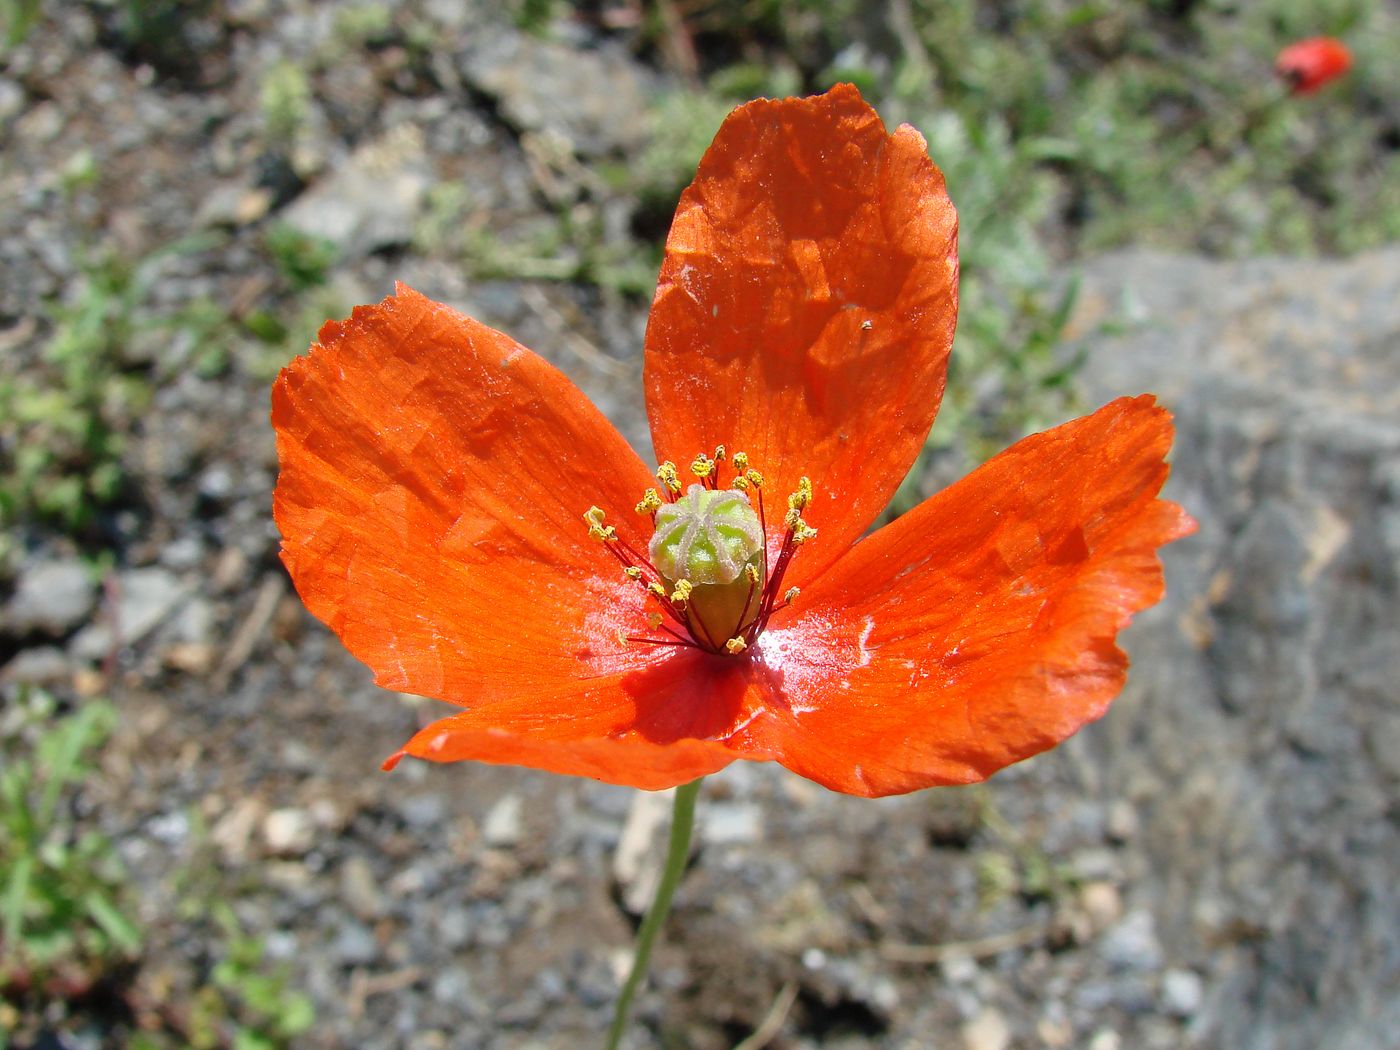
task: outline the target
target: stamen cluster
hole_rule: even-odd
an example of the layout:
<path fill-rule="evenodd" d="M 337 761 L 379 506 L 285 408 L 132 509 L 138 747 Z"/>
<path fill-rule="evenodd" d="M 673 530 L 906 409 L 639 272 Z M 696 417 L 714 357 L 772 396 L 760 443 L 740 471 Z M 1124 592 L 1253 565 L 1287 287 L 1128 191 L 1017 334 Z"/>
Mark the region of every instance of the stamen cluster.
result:
<path fill-rule="evenodd" d="M 674 462 L 662 462 L 655 471 L 659 486 L 647 489 L 634 510 L 650 518 L 655 532 L 645 554 L 623 539 L 596 505 L 583 514 L 591 536 L 618 560 L 626 577 L 641 586 L 658 608 L 647 616 L 647 625 L 655 635 L 618 633 L 619 642 L 691 647 L 733 657 L 749 651 L 774 614 L 798 598 L 798 587 L 782 588 L 783 578 L 798 548 L 817 534 L 801 516 L 813 497 L 810 479 L 801 477 L 797 490 L 788 496 L 779 551 L 770 564 L 763 476 L 751 466 L 745 452 L 729 455 L 721 444 L 711 456 L 701 452 L 688 467 L 696 480 L 683 494 L 680 473 Z M 727 464 L 728 485 L 722 483 Z"/>

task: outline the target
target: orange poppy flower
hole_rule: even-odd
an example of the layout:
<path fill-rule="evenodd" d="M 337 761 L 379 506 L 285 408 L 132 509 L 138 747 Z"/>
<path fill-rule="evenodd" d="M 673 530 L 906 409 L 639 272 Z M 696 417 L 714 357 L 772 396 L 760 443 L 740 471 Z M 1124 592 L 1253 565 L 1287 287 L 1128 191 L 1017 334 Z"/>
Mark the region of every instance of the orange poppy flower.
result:
<path fill-rule="evenodd" d="M 317 346 L 286 368 L 274 386 L 272 414 L 282 469 L 274 499 L 284 561 L 305 603 L 388 688 L 444 699 L 463 709 L 421 730 L 395 756 L 517 764 L 655 790 L 694 780 L 739 759 L 772 761 L 835 790 L 869 797 L 974 780 L 1052 746 L 1103 713 L 1124 682 L 1127 661 L 1113 639 L 1134 613 L 1158 601 L 1164 587 L 1156 549 L 1194 527 L 1180 507 L 1157 499 L 1173 430 L 1150 396 L 1118 400 L 1091 415 L 1024 440 L 878 532 L 861 539 L 920 451 L 940 401 L 957 308 L 956 215 L 920 134 L 907 125 L 890 134 L 852 86 L 816 97 L 747 103 L 727 118 L 678 207 L 646 336 L 645 385 L 655 451 L 665 462 L 656 476 L 568 378 L 508 337 L 400 285 L 395 296 L 322 328 Z"/>
<path fill-rule="evenodd" d="M 1341 41 L 1330 37 L 1316 37 L 1297 42 L 1286 47 L 1277 56 L 1275 66 L 1276 73 L 1286 83 L 1293 94 L 1311 94 L 1351 69 L 1352 59 L 1350 51 Z"/>

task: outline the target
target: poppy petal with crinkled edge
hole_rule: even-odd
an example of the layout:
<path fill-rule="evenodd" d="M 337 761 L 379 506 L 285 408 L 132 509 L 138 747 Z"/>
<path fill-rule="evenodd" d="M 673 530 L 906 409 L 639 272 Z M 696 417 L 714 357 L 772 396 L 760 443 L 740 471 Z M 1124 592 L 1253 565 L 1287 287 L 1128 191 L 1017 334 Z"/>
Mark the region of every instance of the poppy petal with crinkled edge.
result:
<path fill-rule="evenodd" d="M 319 343 L 285 369 L 274 386 L 272 414 L 281 468 L 273 506 L 285 564 L 304 602 L 387 687 L 465 704 L 514 699 L 537 703 L 538 719 L 595 723 L 593 732 L 612 732 L 628 714 L 615 708 L 562 710 L 550 697 L 577 691 L 578 681 L 650 666 L 663 654 L 618 646 L 616 630 L 632 630 L 645 614 L 643 597 L 588 533 L 581 514 L 592 504 L 624 511 L 615 524 L 633 544 L 645 544 L 644 519 L 629 512 L 650 474 L 622 437 L 563 374 L 507 337 L 401 285 L 396 295 L 323 328 Z"/>
<path fill-rule="evenodd" d="M 481 723 L 468 712 L 439 720 L 423 729 L 383 765 L 391 770 L 404 755 L 444 762 L 469 760 L 498 764 L 519 765 L 565 775 L 583 776 L 646 790 L 660 790 L 683 784 L 718 771 L 741 756 L 718 743 L 689 737 L 666 743 L 654 743 L 634 733 L 613 737 L 573 737 L 552 739 L 510 732 Z"/>
<path fill-rule="evenodd" d="M 469 709 L 438 721 L 417 733 L 388 764 L 405 754 L 437 761 L 469 759 L 525 765 L 557 773 L 585 775 L 608 782 L 649 789 L 670 787 L 708 773 L 736 759 L 766 760 L 761 747 L 734 748 L 729 742 L 736 728 L 752 718 L 749 663 L 693 649 L 651 649 L 652 663 L 604 676 L 581 678 L 540 694 L 527 693 L 470 704 Z"/>
<path fill-rule="evenodd" d="M 877 796 L 976 780 L 1056 744 L 1103 713 L 1124 684 L 1128 662 L 1114 639 L 1135 613 L 1159 601 L 1164 588 L 1157 548 L 1194 530 L 1195 524 L 1179 507 L 1156 496 L 1168 472 L 1164 459 L 1173 437 L 1169 415 L 1146 396 L 1120 399 L 1089 415 L 1022 441 L 857 545 L 801 595 L 790 614 L 759 638 L 755 684 L 769 693 L 747 706 L 762 713 L 727 743 L 738 751 L 753 746 L 799 774 L 840 792 Z"/>
<path fill-rule="evenodd" d="M 956 214 L 920 134 L 907 125 L 888 135 L 878 116 L 849 84 L 816 97 L 748 102 L 726 118 L 675 213 L 646 336 L 645 373 L 647 403 L 656 453 L 684 468 L 695 454 L 724 443 L 730 452 L 743 450 L 765 478 L 766 499 L 779 517 L 802 474 L 811 477 L 816 493 L 805 518 L 819 533 L 792 565 L 790 583 L 801 584 L 839 556 L 883 509 L 921 450 L 941 399 L 957 310 Z"/>

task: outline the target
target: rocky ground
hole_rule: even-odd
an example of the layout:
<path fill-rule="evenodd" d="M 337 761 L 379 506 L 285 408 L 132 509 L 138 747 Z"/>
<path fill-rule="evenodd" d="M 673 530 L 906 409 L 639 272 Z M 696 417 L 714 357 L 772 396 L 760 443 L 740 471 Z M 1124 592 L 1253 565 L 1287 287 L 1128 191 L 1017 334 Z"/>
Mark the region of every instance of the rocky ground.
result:
<path fill-rule="evenodd" d="M 124 326 L 113 360 L 86 360 L 120 442 L 121 495 L 65 526 L 17 524 L 0 602 L 3 728 L 22 744 L 39 732 L 23 718 L 41 687 L 67 712 L 110 697 L 118 717 L 95 774 L 72 799 L 73 821 L 110 841 L 141 948 L 70 994 L 8 988 L 0 1017 L 15 1046 L 577 1047 L 595 1044 L 606 1023 L 664 831 L 668 799 L 534 772 L 478 766 L 377 765 L 440 705 L 385 693 L 300 606 L 279 566 L 269 510 L 276 465 L 267 415 L 268 379 L 325 316 L 385 295 L 396 278 L 464 309 L 552 358 L 640 444 L 640 344 L 646 309 L 609 253 L 654 220 L 636 200 L 610 192 L 603 172 L 650 135 L 648 103 L 668 76 L 581 21 L 570 40 L 543 41 L 470 4 L 425 2 L 386 21 L 327 5 L 227 2 L 212 14 L 138 34 L 120 21 L 141 6 L 68 6 L 10 54 L 0 76 L 0 341 L 10 377 L 41 369 L 53 332 L 70 330 L 115 257 L 127 274 L 96 312 L 98 328 Z M 740 765 L 710 779 L 700 802 L 698 844 L 630 1043 L 636 1047 L 1243 1048 L 1386 1048 L 1400 1029 L 1400 838 L 1396 826 L 1400 593 L 1399 254 L 1389 249 L 1348 261 L 1227 263 L 1130 253 L 1088 264 L 1072 331 L 1082 334 L 1084 403 L 1152 388 L 1176 410 L 1182 434 L 1170 493 L 1201 519 L 1201 533 L 1167 552 L 1169 598 L 1129 633 L 1135 676 L 1111 715 L 1064 746 L 977 786 L 871 802 L 834 795 L 776 768 Z M 553 239 L 561 212 L 592 231 L 589 241 Z M 235 955 L 274 986 L 227 977 Z M 315 1024 L 277 1026 L 307 996 Z M 583 264 L 608 280 L 557 281 Z M 62 463 L 44 465 L 36 485 L 59 484 Z M 285 68 L 314 70 L 306 92 Z"/>

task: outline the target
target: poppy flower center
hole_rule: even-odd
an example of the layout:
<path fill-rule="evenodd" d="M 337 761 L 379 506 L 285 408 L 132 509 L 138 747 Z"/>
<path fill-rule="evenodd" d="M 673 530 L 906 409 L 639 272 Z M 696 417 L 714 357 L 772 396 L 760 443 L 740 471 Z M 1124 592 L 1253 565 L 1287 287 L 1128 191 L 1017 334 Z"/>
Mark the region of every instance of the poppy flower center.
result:
<path fill-rule="evenodd" d="M 740 451 L 729 460 L 723 445 L 711 457 L 701 453 L 689 466 L 697 480 L 682 493 L 679 471 L 671 461 L 657 468 L 658 488 L 647 489 L 635 511 L 650 517 L 655 530 L 644 555 L 620 537 L 615 526 L 606 525 L 604 510 L 593 506 L 584 516 L 591 537 L 599 541 L 622 565 L 624 574 L 646 590 L 657 606 L 645 623 L 651 634 L 619 633 L 619 641 L 697 647 L 716 654 L 738 656 L 749 651 L 771 616 L 797 598 L 798 588 L 782 589 L 782 579 L 798 547 L 817 534 L 800 516 L 812 498 L 810 479 L 801 477 L 797 491 L 789 495 L 779 553 L 770 566 L 762 474 L 750 468 L 747 456 Z M 727 487 L 721 487 L 721 474 L 728 460 L 732 471 Z"/>

